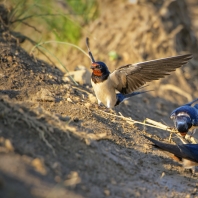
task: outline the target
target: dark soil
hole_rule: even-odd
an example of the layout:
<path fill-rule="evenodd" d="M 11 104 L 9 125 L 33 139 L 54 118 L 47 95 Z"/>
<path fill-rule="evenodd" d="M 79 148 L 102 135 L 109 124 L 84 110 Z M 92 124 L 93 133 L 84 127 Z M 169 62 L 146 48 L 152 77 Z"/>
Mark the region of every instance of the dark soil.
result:
<path fill-rule="evenodd" d="M 169 133 L 164 131 L 132 124 L 117 116 L 120 111 L 124 116 L 131 117 L 135 120 L 142 121 L 147 117 L 157 121 L 163 121 L 169 125 L 173 125 L 169 117 L 172 110 L 178 106 L 194 98 L 197 93 L 196 80 L 197 76 L 196 57 L 186 66 L 164 80 L 151 83 L 149 89 L 155 88 L 155 91 L 134 97 L 112 110 L 108 110 L 104 107 L 98 107 L 97 103 L 91 102 L 92 88 L 88 86 L 75 86 L 71 83 L 62 82 L 63 73 L 56 68 L 30 55 L 19 46 L 18 39 L 11 34 L 6 22 L 6 12 L 1 5 L 1 18 L 3 22 L 0 29 L 0 110 L 0 197 L 10 198 L 15 197 L 46 197 L 50 198 L 61 197 L 73 198 L 88 197 L 171 197 L 198 197 L 198 187 L 197 176 L 192 176 L 190 172 L 183 169 L 181 165 L 173 161 L 160 151 L 152 148 L 142 135 L 151 134 L 167 140 Z M 197 49 L 196 44 L 192 42 L 187 45 L 182 44 L 182 47 L 167 45 L 168 49 L 160 54 L 147 52 L 146 58 L 158 58 L 175 54 L 184 51 L 192 51 Z M 132 14 L 131 9 L 140 14 L 141 5 L 132 5 L 126 2 L 120 7 L 117 0 L 111 8 L 115 11 L 105 15 L 115 21 L 113 13 L 120 13 L 119 9 L 128 9 L 124 13 Z M 163 31 L 164 38 L 171 33 L 167 31 L 161 18 L 156 21 L 163 26 L 159 31 Z M 109 43 L 113 45 L 114 41 L 109 41 L 104 37 L 100 45 L 108 49 Z M 99 22 L 94 22 L 92 28 L 97 29 L 97 33 L 103 36 L 104 30 L 96 28 Z M 191 20 L 187 18 L 186 32 L 186 36 L 190 34 L 188 28 Z M 155 5 L 151 10 L 146 9 L 149 15 L 156 11 Z M 112 1 L 104 1 L 103 8 Z M 139 60 L 144 59 L 145 55 L 140 53 Z M 119 34 L 128 33 L 124 28 Z M 83 58 L 79 56 L 79 61 L 83 63 Z M 168 54 L 169 47 L 173 52 Z M 105 17 L 104 11 L 100 17 Z M 93 46 L 97 46 L 99 39 Z M 119 14 L 115 17 L 120 20 Z M 73 52 L 72 57 L 78 52 Z M 116 25 L 123 23 L 119 21 Z M 149 45 L 153 46 L 151 40 Z M 176 86 L 180 91 L 175 90 Z M 103 55 L 108 54 L 104 51 Z M 126 52 L 130 53 L 131 49 Z"/>

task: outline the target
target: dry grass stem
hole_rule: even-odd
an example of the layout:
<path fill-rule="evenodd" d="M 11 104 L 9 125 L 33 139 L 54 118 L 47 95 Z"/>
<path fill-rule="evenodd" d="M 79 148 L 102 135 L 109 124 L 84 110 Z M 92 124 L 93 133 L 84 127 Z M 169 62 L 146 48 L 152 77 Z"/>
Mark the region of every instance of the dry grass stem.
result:
<path fill-rule="evenodd" d="M 112 116 L 120 118 L 126 121 L 127 121 L 127 123 L 131 124 L 135 125 L 133 124 L 138 124 L 151 127 L 156 128 L 163 130 L 168 131 L 172 133 L 177 133 L 178 131 L 173 128 L 163 124 L 160 122 L 155 121 L 148 118 L 146 118 L 143 122 L 134 120 L 132 118 L 126 117 L 124 117 L 119 111 L 120 116 L 115 114 L 110 113 L 102 111 L 103 110 L 99 110 L 99 111 L 109 115 Z M 147 124 L 146 122 L 150 123 L 151 124 Z"/>

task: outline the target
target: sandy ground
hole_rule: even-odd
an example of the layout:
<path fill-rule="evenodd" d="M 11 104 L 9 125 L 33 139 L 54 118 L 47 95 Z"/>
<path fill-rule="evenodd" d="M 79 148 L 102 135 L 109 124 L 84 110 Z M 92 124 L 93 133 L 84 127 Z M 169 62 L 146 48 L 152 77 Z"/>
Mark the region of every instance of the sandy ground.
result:
<path fill-rule="evenodd" d="M 94 99 L 92 88 L 88 86 L 75 86 L 71 83 L 67 83 L 62 80 L 64 74 L 55 67 L 32 57 L 19 46 L 16 39 L 10 33 L 6 26 L 2 26 L 0 30 L 0 50 L 1 54 L 0 65 L 0 149 L 0 197 L 10 198 L 15 197 L 68 197 L 76 198 L 87 197 L 164 197 L 198 197 L 198 187 L 197 176 L 192 176 L 189 171 L 185 171 L 178 163 L 174 162 L 160 151 L 152 148 L 144 138 L 142 134 L 150 134 L 167 140 L 169 133 L 164 131 L 132 124 L 116 116 L 120 111 L 124 116 L 131 117 L 135 120 L 142 121 L 147 117 L 157 121 L 163 121 L 169 125 L 173 125 L 169 117 L 172 110 L 190 99 L 175 91 L 167 89 L 163 92 L 158 89 L 152 93 L 147 93 L 140 96 L 134 97 L 112 110 L 98 106 Z M 161 81 L 152 84 L 151 88 L 162 86 L 167 83 L 178 86 L 178 78 L 184 80 L 182 90 L 188 89 L 188 94 L 193 98 L 196 90 L 193 79 L 196 78 L 196 74 L 192 73 L 192 80 L 187 79 L 184 73 L 191 71 L 195 71 L 196 67 L 191 63 L 188 70 L 179 70 L 183 75 L 179 77 L 180 72 Z"/>

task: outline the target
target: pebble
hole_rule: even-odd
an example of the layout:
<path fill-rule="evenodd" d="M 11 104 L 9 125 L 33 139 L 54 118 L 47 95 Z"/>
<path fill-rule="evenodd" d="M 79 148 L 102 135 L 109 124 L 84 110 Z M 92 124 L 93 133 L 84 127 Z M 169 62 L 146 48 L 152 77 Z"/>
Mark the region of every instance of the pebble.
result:
<path fill-rule="evenodd" d="M 67 101 L 72 103 L 74 102 L 70 99 L 72 98 L 67 98 Z"/>
<path fill-rule="evenodd" d="M 106 196 L 110 196 L 110 190 L 106 189 L 105 188 L 104 193 Z"/>
<path fill-rule="evenodd" d="M 31 162 L 33 163 L 31 163 L 33 167 L 34 167 L 36 171 L 43 175 L 46 175 L 47 172 L 45 167 L 42 161 L 40 160 L 42 159 L 36 158 Z"/>
<path fill-rule="evenodd" d="M 14 148 L 10 140 L 8 139 L 6 139 L 5 142 L 5 146 L 7 150 L 13 152 L 14 150 Z"/>
<path fill-rule="evenodd" d="M 73 171 L 71 172 L 70 173 L 67 177 L 68 178 L 64 181 L 64 185 L 67 186 L 75 186 L 82 181 L 81 180 L 81 179 L 78 173 L 79 172 Z"/>

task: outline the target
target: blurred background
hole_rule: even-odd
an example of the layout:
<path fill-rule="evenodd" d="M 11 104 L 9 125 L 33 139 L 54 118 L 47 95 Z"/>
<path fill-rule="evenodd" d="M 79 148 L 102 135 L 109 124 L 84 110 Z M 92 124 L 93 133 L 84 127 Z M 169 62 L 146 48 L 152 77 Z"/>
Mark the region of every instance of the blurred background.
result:
<path fill-rule="evenodd" d="M 86 54 L 85 38 L 89 37 L 92 52 L 96 60 L 100 60 L 105 62 L 111 70 L 126 64 L 183 54 L 188 53 L 193 53 L 193 58 L 189 64 L 178 70 L 172 75 L 167 78 L 154 82 L 148 87 L 157 91 L 150 93 L 154 96 L 162 97 L 169 101 L 181 103 L 190 101 L 198 96 L 198 52 L 197 38 L 198 34 L 198 2 L 195 0 L 41 0 L 4 0 L 3 2 L 9 10 L 8 25 L 15 37 L 19 39 L 19 43 L 23 48 L 34 56 L 55 65 L 64 73 L 74 70 L 77 66 L 82 65 L 89 68 L 90 61 Z"/>

